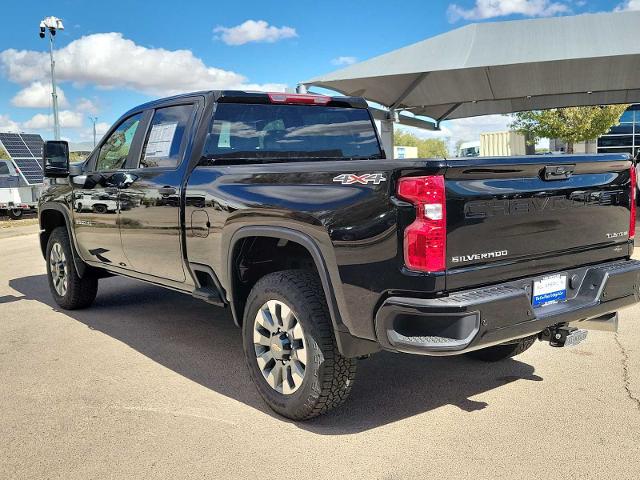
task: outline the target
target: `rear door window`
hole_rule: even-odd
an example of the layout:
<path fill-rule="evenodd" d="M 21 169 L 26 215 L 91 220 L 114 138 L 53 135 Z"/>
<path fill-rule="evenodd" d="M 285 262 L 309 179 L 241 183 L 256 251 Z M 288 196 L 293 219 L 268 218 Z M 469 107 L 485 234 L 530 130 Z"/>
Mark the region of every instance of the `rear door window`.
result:
<path fill-rule="evenodd" d="M 185 133 L 192 117 L 195 105 L 189 104 L 160 108 L 155 111 L 145 141 L 140 162 L 140 168 L 158 167 L 175 168 L 180 162 L 186 139 Z"/>
<path fill-rule="evenodd" d="M 219 159 L 244 159 L 331 158 L 350 159 L 381 158 L 381 150 L 369 112 L 365 109 L 298 105 L 246 104 L 220 103 L 217 107 L 205 153 L 205 157 Z"/>

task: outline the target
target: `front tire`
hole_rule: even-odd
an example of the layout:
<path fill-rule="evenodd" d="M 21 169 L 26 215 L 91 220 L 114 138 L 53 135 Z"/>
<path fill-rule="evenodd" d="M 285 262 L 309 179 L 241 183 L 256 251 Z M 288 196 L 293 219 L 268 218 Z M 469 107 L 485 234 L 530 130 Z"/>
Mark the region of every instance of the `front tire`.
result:
<path fill-rule="evenodd" d="M 46 259 L 49 287 L 56 303 L 65 310 L 72 310 L 86 308 L 92 304 L 97 294 L 98 284 L 98 279 L 88 272 L 80 279 L 74 265 L 70 241 L 66 227 L 58 227 L 53 230 L 49 238 L 46 251 Z"/>
<path fill-rule="evenodd" d="M 243 346 L 250 375 L 260 394 L 270 408 L 281 415 L 294 420 L 304 420 L 323 414 L 340 405 L 347 399 L 355 379 L 356 360 L 343 357 L 338 350 L 335 340 L 323 289 L 315 273 L 299 270 L 287 270 L 267 275 L 258 281 L 251 291 L 247 300 L 243 323 Z"/>
<path fill-rule="evenodd" d="M 466 354 L 468 357 L 486 362 L 495 362 L 511 358 L 524 352 L 533 346 L 537 338 L 537 335 L 532 336 L 521 339 L 513 343 L 498 345 L 470 352 Z"/>

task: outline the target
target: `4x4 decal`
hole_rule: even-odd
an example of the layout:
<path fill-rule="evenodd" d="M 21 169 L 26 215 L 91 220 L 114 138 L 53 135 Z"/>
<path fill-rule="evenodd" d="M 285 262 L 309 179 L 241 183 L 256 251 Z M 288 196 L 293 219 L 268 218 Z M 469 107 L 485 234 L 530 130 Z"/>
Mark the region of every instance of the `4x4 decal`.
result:
<path fill-rule="evenodd" d="M 377 185 L 382 182 L 386 181 L 386 177 L 381 173 L 362 174 L 360 175 L 352 173 L 353 174 L 342 174 L 337 176 L 333 178 L 333 181 L 340 183 L 344 185 L 359 184 L 363 184 L 374 183 L 372 184 Z"/>

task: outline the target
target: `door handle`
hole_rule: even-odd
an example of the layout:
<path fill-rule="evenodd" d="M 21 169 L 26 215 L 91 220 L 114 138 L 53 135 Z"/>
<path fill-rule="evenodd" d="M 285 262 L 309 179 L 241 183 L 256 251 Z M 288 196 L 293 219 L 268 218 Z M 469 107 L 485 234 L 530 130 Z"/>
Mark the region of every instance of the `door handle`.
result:
<path fill-rule="evenodd" d="M 158 188 L 158 193 L 162 196 L 168 196 L 176 194 L 177 191 L 176 188 L 169 186 L 163 186 L 165 187 Z"/>
<path fill-rule="evenodd" d="M 118 187 L 122 189 L 125 189 L 131 186 L 138 178 L 138 176 L 128 173 L 126 173 L 118 177 Z"/>

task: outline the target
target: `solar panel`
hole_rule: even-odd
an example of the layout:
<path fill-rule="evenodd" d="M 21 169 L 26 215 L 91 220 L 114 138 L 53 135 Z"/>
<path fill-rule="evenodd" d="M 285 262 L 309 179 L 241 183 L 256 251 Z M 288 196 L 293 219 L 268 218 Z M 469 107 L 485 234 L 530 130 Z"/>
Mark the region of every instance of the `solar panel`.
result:
<path fill-rule="evenodd" d="M 40 135 L 34 134 L 0 133 L 0 143 L 10 156 L 23 177 L 29 185 L 43 183 L 42 167 L 39 161 L 42 154 L 43 141 Z"/>
<path fill-rule="evenodd" d="M 34 134 L 22 134 L 22 139 L 35 158 L 40 159 L 42 155 L 43 140 L 40 135 Z"/>
<path fill-rule="evenodd" d="M 14 158 L 13 160 L 16 166 L 20 171 L 29 184 L 37 184 L 43 182 L 43 176 L 42 167 L 35 158 L 21 158 L 23 159 Z"/>
<path fill-rule="evenodd" d="M 32 157 L 33 155 L 24 142 L 21 138 L 19 134 L 7 133 L 0 133 L 0 140 L 8 154 L 12 157 Z"/>

